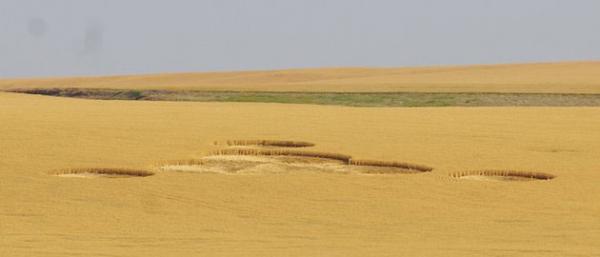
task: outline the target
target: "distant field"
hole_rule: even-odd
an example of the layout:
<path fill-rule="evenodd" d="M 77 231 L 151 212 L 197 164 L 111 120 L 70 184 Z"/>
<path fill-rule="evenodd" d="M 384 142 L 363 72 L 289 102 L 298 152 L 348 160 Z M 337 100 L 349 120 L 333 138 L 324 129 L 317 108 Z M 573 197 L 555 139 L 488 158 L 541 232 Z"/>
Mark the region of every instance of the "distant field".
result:
<path fill-rule="evenodd" d="M 145 89 L 163 89 L 217 91 L 273 91 L 316 92 L 481 92 L 538 93 L 600 93 L 600 62 L 565 62 L 559 63 L 492 65 L 407 68 L 340 68 L 302 69 L 270 71 L 224 72 L 164 74 L 126 76 L 20 79 L 8 79 L 0 80 L 0 89 L 31 88 L 52 88 L 59 87 L 82 88 Z"/>
<path fill-rule="evenodd" d="M 365 107 L 417 107 L 472 106 L 600 106 L 600 94 L 522 93 L 431 93 L 409 92 L 375 92 L 351 93 L 327 92 L 252 92 L 246 91 L 236 92 L 214 91 L 168 90 L 87 89 L 83 88 L 53 88 L 49 89 L 33 89 L 15 90 L 15 92 L 53 96 L 107 100 L 165 101 L 223 102 L 252 102 L 333 105 Z"/>

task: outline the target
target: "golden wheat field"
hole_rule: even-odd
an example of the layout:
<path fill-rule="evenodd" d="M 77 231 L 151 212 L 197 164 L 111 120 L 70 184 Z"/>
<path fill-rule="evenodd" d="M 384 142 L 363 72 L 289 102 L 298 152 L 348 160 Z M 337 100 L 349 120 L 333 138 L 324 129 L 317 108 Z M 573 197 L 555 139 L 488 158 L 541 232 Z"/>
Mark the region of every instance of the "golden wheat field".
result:
<path fill-rule="evenodd" d="M 600 107 L 489 107 L 367 108 L 287 104 L 111 101 L 77 99 L 0 92 L 0 256 L 462 256 L 600 256 Z M 541 92 L 600 92 L 599 63 L 561 63 L 464 68 L 348 69 L 169 75 L 133 77 L 20 80 L 0 80 L 1 88 L 70 86 L 74 87 L 236 89 L 253 90 L 342 90 L 365 91 L 405 90 Z"/>
<path fill-rule="evenodd" d="M 303 69 L 272 71 L 254 71 L 168 74 L 128 76 L 27 79 L 0 80 L 0 89 L 59 87 L 92 88 L 166 89 L 172 89 L 226 91 L 285 91 L 308 92 L 395 92 L 399 91 L 410 92 L 519 92 L 552 93 L 600 93 L 600 62 L 572 62 L 463 66 L 403 68 L 343 68 Z"/>

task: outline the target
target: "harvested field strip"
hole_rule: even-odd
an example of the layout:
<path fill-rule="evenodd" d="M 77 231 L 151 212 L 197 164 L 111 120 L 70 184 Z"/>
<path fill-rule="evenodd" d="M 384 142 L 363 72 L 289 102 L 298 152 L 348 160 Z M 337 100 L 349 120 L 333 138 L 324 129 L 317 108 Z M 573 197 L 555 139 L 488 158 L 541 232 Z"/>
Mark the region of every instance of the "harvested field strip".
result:
<path fill-rule="evenodd" d="M 261 146 L 284 147 L 297 148 L 306 147 L 312 147 L 316 145 L 314 143 L 299 141 L 292 141 L 272 140 L 228 140 L 224 143 L 229 146 Z M 217 145 L 221 143 L 216 142 Z"/>
<path fill-rule="evenodd" d="M 427 166 L 415 164 L 406 163 L 402 162 L 391 162 L 371 160 L 357 160 L 351 159 L 349 162 L 350 165 L 361 166 L 385 167 L 405 169 L 410 170 L 414 170 L 422 172 L 429 172 L 433 170 L 433 168 Z"/>
<path fill-rule="evenodd" d="M 303 157 L 318 158 L 338 160 L 348 163 L 352 157 L 347 155 L 334 153 L 316 152 L 305 151 L 287 150 L 281 150 L 259 149 L 220 149 L 208 153 L 208 155 L 245 155 L 268 156 L 288 156 Z"/>
<path fill-rule="evenodd" d="M 453 177 L 459 178 L 471 176 L 484 176 L 495 177 L 520 178 L 532 180 L 549 180 L 555 178 L 555 176 L 550 174 L 537 172 L 525 172 L 509 170 L 482 170 L 478 171 L 473 171 L 459 172 L 450 175 Z"/>
<path fill-rule="evenodd" d="M 96 89 L 92 88 L 51 88 L 37 89 L 14 89 L 7 92 L 90 99 L 109 100 L 135 100 L 158 101 L 186 101 L 209 102 L 248 102 L 332 105 L 365 107 L 412 107 L 477 106 L 600 106 L 600 94 L 533 93 L 434 93 L 412 92 L 370 92 L 366 93 L 350 92 L 253 92 L 217 91 L 173 90 Z"/>
<path fill-rule="evenodd" d="M 143 177 L 155 175 L 151 171 L 133 169 L 115 168 L 80 168 L 78 169 L 66 169 L 50 172 L 51 175 L 63 176 L 68 175 L 97 176 L 112 177 Z"/>

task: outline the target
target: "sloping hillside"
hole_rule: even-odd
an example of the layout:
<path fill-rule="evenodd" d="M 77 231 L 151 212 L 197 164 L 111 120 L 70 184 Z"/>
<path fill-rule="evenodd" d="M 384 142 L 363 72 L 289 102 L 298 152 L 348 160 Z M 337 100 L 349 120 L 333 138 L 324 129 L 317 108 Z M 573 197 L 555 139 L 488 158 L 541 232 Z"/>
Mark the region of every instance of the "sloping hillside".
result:
<path fill-rule="evenodd" d="M 491 65 L 442 67 L 398 68 L 342 68 L 300 69 L 273 71 L 257 71 L 162 74 L 122 76 L 27 79 L 10 79 L 0 80 L 0 89 L 68 87 L 87 88 L 167 89 L 205 90 L 210 91 L 316 91 L 339 92 L 390 92 L 394 91 L 409 92 L 520 92 L 557 93 L 600 93 L 600 62 L 565 62 L 559 63 Z"/>

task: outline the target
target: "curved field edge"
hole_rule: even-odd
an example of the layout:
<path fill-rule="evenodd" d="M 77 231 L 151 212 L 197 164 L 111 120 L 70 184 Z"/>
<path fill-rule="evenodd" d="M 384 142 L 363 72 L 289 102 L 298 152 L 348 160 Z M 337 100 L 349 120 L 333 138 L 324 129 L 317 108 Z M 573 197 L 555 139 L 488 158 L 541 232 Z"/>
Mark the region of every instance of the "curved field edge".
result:
<path fill-rule="evenodd" d="M 459 106 L 469 107 L 484 106 L 600 106 L 600 94 L 533 93 L 432 93 L 410 92 L 371 92 L 365 93 L 325 92 L 236 92 L 177 90 L 147 90 L 125 89 L 75 88 L 35 88 L 31 89 L 13 89 L 6 92 L 89 99 L 107 100 L 168 101 L 213 102 L 238 102 L 271 103 L 306 104 L 369 107 L 436 107 Z"/>

